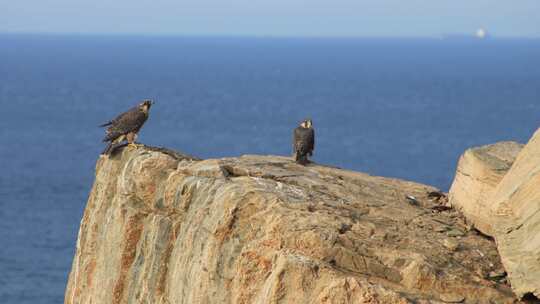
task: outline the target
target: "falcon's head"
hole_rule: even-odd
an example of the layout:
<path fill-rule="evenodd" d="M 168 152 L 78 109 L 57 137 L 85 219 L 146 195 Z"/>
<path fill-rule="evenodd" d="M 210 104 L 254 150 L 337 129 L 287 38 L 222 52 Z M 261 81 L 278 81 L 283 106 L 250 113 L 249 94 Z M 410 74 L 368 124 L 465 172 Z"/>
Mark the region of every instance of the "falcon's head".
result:
<path fill-rule="evenodd" d="M 150 108 L 154 103 L 154 101 L 149 99 L 145 99 L 142 103 L 139 104 L 139 109 L 146 113 L 148 113 L 148 112 Z"/>
<path fill-rule="evenodd" d="M 303 121 L 302 121 L 300 125 L 301 127 L 306 128 L 311 128 L 312 126 L 312 121 L 311 119 L 307 119 Z"/>

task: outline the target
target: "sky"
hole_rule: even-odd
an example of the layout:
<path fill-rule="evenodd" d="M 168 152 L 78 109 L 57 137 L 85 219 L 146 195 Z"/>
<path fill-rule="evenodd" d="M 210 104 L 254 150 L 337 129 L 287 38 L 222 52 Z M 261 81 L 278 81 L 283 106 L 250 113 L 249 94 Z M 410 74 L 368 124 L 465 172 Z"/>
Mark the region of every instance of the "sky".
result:
<path fill-rule="evenodd" d="M 415 37 L 438 37 L 445 34 L 471 34 L 483 26 L 494 36 L 517 37 L 540 37 L 540 0 L 9 0 L 0 0 L 0 32 L 61 33 L 149 34 L 271 36 L 322 36 Z"/>

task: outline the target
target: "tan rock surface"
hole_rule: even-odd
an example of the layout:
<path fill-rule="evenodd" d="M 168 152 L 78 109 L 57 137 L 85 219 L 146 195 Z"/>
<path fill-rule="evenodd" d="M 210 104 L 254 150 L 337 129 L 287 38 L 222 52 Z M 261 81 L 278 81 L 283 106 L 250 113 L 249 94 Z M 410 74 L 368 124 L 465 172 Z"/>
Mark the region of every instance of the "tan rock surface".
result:
<path fill-rule="evenodd" d="M 254 156 L 197 161 L 178 154 L 145 147 L 131 151 L 125 150 L 110 158 L 100 158 L 96 167 L 96 177 L 81 224 L 76 251 L 65 297 L 65 303 L 387 303 L 436 303 L 440 301 L 460 301 L 466 303 L 513 303 L 515 299 L 508 285 L 486 279 L 489 273 L 502 268 L 495 245 L 489 240 L 466 230 L 466 225 L 456 211 L 435 212 L 430 208 L 437 204 L 427 199 L 427 191 L 435 190 L 429 186 L 316 165 L 301 167 L 286 157 Z M 416 196 L 417 205 L 411 204 L 406 195 Z"/>
<path fill-rule="evenodd" d="M 455 208 L 461 211 L 474 226 L 476 228 L 485 234 L 493 236 L 493 225 L 494 207 L 491 198 L 496 187 L 510 168 L 518 154 L 524 145 L 514 142 L 500 142 L 495 144 L 474 148 L 468 149 L 460 158 L 454 181 L 449 192 L 449 196 L 450 204 Z"/>
<path fill-rule="evenodd" d="M 540 299 L 540 129 L 534 135 L 519 154 L 512 167 L 496 188 L 494 194 L 491 199 L 496 210 L 498 227 L 497 226 L 496 239 L 499 247 L 499 251 L 513 289 L 518 296 L 533 294 Z"/>

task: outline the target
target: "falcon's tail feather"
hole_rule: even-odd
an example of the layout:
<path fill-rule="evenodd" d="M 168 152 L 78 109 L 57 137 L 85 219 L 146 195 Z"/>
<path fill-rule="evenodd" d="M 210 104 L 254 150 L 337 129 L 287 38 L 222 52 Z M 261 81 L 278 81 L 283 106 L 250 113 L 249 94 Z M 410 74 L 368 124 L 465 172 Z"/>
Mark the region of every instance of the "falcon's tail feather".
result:
<path fill-rule="evenodd" d="M 101 154 L 104 155 L 108 155 L 111 151 L 113 147 L 113 143 L 111 141 L 106 147 Z"/>
<path fill-rule="evenodd" d="M 296 153 L 295 160 L 298 164 L 305 165 L 309 163 L 309 161 L 307 155 L 303 154 L 302 156 L 300 153 Z"/>
<path fill-rule="evenodd" d="M 113 142 L 117 140 L 121 141 L 122 140 L 124 139 L 122 135 L 117 133 L 111 132 L 110 132 L 106 134 L 106 135 L 102 140 L 102 142 Z"/>

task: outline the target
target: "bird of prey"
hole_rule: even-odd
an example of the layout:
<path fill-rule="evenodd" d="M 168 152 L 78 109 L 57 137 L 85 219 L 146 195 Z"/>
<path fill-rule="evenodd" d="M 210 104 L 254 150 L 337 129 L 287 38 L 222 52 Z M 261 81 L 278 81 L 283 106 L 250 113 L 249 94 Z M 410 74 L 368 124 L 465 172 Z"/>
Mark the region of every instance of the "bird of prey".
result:
<path fill-rule="evenodd" d="M 302 121 L 298 127 L 294 129 L 293 138 L 293 150 L 295 161 L 300 164 L 305 165 L 309 162 L 308 156 L 312 156 L 314 148 L 315 136 L 314 130 L 312 126 L 312 122 L 311 119 L 307 119 Z"/>
<path fill-rule="evenodd" d="M 150 108 L 154 103 L 152 100 L 146 99 L 136 106 L 121 114 L 112 120 L 100 126 L 101 127 L 107 127 L 106 131 L 106 135 L 102 142 L 110 142 L 102 153 L 103 154 L 109 154 L 117 144 L 125 140 L 128 140 L 128 147 L 136 147 L 135 143 L 137 136 L 137 134 L 148 118 Z"/>

